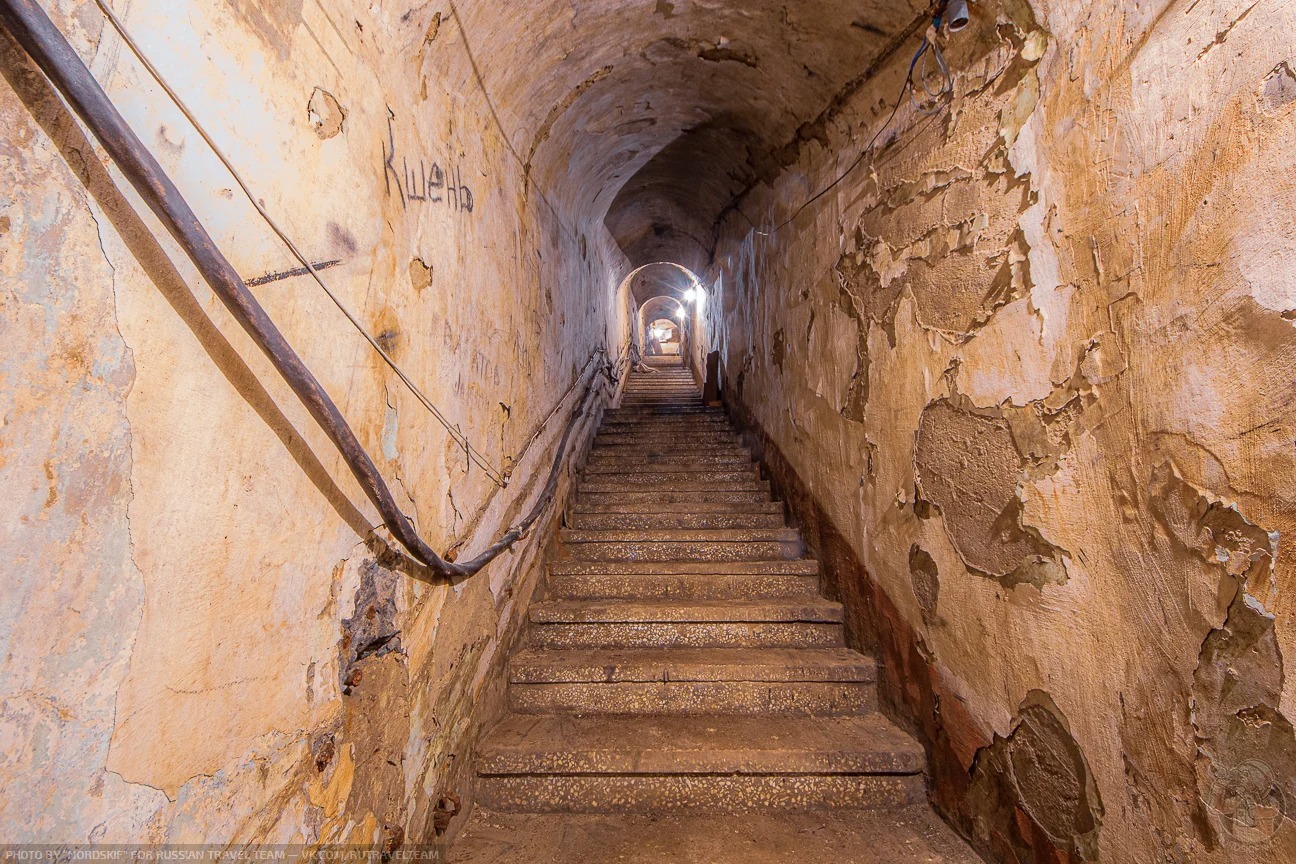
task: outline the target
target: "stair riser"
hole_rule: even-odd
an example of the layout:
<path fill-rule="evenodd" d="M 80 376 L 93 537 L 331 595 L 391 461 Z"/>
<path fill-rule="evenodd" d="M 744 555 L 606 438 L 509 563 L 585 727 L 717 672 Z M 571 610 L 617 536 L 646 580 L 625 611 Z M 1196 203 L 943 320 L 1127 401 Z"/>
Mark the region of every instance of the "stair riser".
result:
<path fill-rule="evenodd" d="M 579 499 L 572 507 L 573 514 L 619 514 L 651 515 L 759 514 L 783 516 L 783 505 L 772 502 L 754 503 L 720 503 L 694 502 L 653 506 L 647 502 L 627 503 L 617 501 L 594 504 Z"/>
<path fill-rule="evenodd" d="M 755 471 L 755 466 L 750 454 L 736 450 L 728 453 L 682 456 L 678 454 L 640 454 L 629 456 L 610 455 L 602 452 L 592 455 L 586 465 L 586 473 L 622 473 L 633 472 L 644 473 L 687 472 L 713 470 L 744 470 Z"/>
<path fill-rule="evenodd" d="M 615 429 L 634 431 L 645 431 L 670 426 L 688 426 L 694 429 L 709 429 L 733 432 L 734 428 L 726 416 L 707 412 L 664 412 L 638 411 L 622 413 L 612 413 L 617 409 L 609 409 L 603 416 L 603 425 L 599 426 L 600 431 Z"/>
<path fill-rule="evenodd" d="M 770 487 L 769 482 L 752 480 L 739 482 L 727 481 L 699 482 L 691 478 L 687 480 L 661 481 L 659 489 L 641 484 L 628 484 L 620 481 L 610 482 L 599 480 L 588 480 L 582 483 L 579 489 L 582 501 L 587 495 L 608 495 L 619 496 L 640 495 L 645 496 L 640 500 L 664 503 L 685 500 L 688 493 L 721 492 L 746 493 L 751 496 L 763 492 L 761 496 L 745 499 L 767 501 Z"/>
<path fill-rule="evenodd" d="M 629 562 L 590 562 L 574 560 L 550 561 L 549 570 L 550 575 L 626 575 L 630 576 L 661 575 L 703 576 L 724 577 L 736 575 L 777 575 L 818 576 L 818 562 L 811 560 L 780 560 L 760 562 L 726 562 L 716 563 L 686 562 L 682 563 L 670 562 L 645 563 Z"/>
<path fill-rule="evenodd" d="M 788 741 L 786 750 L 624 750 L 620 751 L 590 750 L 522 751 L 511 749 L 482 753 L 479 758 L 479 775 L 491 776 L 548 775 L 608 775 L 680 777 L 702 775 L 734 775 L 759 777 L 763 775 L 864 775 L 899 776 L 921 773 L 921 761 L 911 753 L 859 750 L 798 750 L 796 741 Z"/>
<path fill-rule="evenodd" d="M 663 421 L 694 422 L 717 421 L 728 423 L 730 418 L 722 409 L 706 407 L 701 405 L 663 405 L 659 404 L 645 405 L 630 404 L 620 408 L 609 408 L 604 411 L 603 416 L 605 421 L 625 424 Z"/>
<path fill-rule="evenodd" d="M 703 433 L 700 437 L 691 430 L 669 430 L 652 433 L 633 432 L 624 434 L 614 431 L 610 433 L 605 431 L 597 438 L 591 451 L 591 456 L 618 456 L 622 457 L 652 454 L 669 458 L 688 459 L 698 455 L 729 455 L 738 452 L 746 455 L 753 461 L 743 442 L 729 429 Z"/>
<path fill-rule="evenodd" d="M 921 775 L 905 776 L 796 776 L 687 776 L 613 777 L 584 776 L 484 777 L 478 781 L 477 804 L 502 812 L 657 813 L 681 813 L 790 812 L 830 809 L 893 809 L 923 801 L 926 788 Z"/>
<path fill-rule="evenodd" d="M 696 455 L 732 454 L 736 452 L 749 453 L 741 440 L 730 432 L 706 435 L 705 440 L 698 440 L 691 436 L 664 435 L 660 434 L 640 436 L 614 434 L 599 436 L 590 452 L 592 456 L 636 457 L 641 455 L 654 455 L 678 458 L 690 458 Z M 671 439 L 671 443 L 663 444 L 663 439 Z"/>
<path fill-rule="evenodd" d="M 618 412 L 617 416 L 628 414 L 645 414 L 654 415 L 665 414 L 671 416 L 706 416 L 692 409 L 704 407 L 695 399 L 686 402 L 675 399 L 658 399 L 642 398 L 623 400 L 617 409 L 610 409 Z"/>
<path fill-rule="evenodd" d="M 710 484 L 717 483 L 755 483 L 761 478 L 753 467 L 741 470 L 710 470 L 671 472 L 601 473 L 586 474 L 590 481 L 600 483 L 620 483 L 629 486 L 649 486 L 688 483 Z"/>
<path fill-rule="evenodd" d="M 627 513 L 613 514 L 588 514 L 578 513 L 572 519 L 573 527 L 580 530 L 671 530 L 700 529 L 707 530 L 757 528 L 781 528 L 785 524 L 782 514 L 755 513 L 709 514 L 658 514 L 654 515 Z"/>
<path fill-rule="evenodd" d="M 668 447 L 678 443 L 715 444 L 737 434 L 727 421 L 716 419 L 681 420 L 677 419 L 663 419 L 650 422 L 606 422 L 599 427 L 598 436 L 600 442 L 605 438 L 630 436 L 648 445 L 664 446 Z"/>
<path fill-rule="evenodd" d="M 629 507 L 655 507 L 709 503 L 720 504 L 762 504 L 771 502 L 768 489 L 759 486 L 754 490 L 733 489 L 729 490 L 673 490 L 635 491 L 629 492 L 613 489 L 600 490 L 590 487 L 595 484 L 585 483 L 578 499 L 581 507 L 599 508 L 608 506 Z"/>
<path fill-rule="evenodd" d="M 652 406 L 628 406 L 630 407 L 609 409 L 604 412 L 604 419 L 609 422 L 636 423 L 670 420 L 694 422 L 717 421 L 728 423 L 728 416 L 719 409 L 698 407 Z"/>
<path fill-rule="evenodd" d="M 742 455 L 750 457 L 750 453 L 736 436 L 730 435 L 703 442 L 681 441 L 677 444 L 663 444 L 661 438 L 647 438 L 639 442 L 624 436 L 613 436 L 596 440 L 591 452 L 591 457 L 639 458 L 649 456 L 687 458 L 716 455 Z"/>
<path fill-rule="evenodd" d="M 691 562 L 696 561 L 761 561 L 775 559 L 791 560 L 800 557 L 802 551 L 800 542 L 769 542 L 753 541 L 727 542 L 701 541 L 700 542 L 618 542 L 569 544 L 564 552 L 577 560 L 594 561 Z"/>
<path fill-rule="evenodd" d="M 747 647 L 796 648 L 841 647 L 844 643 L 842 625 L 829 623 L 777 622 L 737 623 L 731 622 L 640 623 L 533 624 L 530 631 L 530 645 L 540 649 L 589 648 Z"/>
<path fill-rule="evenodd" d="M 717 459 L 741 459 L 751 463 L 755 461 L 749 449 L 736 441 L 721 443 L 709 440 L 704 442 L 690 441 L 676 441 L 664 442 L 660 439 L 633 446 L 618 437 L 615 441 L 597 441 L 590 454 L 591 461 L 641 461 L 651 463 L 666 461 L 709 461 Z"/>
<path fill-rule="evenodd" d="M 823 659 L 822 654 L 837 655 L 843 650 L 811 651 L 796 649 L 773 653 L 777 655 L 793 655 L 785 662 L 749 663 L 729 662 L 721 655 L 733 653 L 728 649 L 719 649 L 711 653 L 672 649 L 646 652 L 610 652 L 601 649 L 587 652 L 526 650 L 511 661 L 508 670 L 509 682 L 522 685 L 561 684 L 601 686 L 619 684 L 644 686 L 723 684 L 739 687 L 761 685 L 760 693 L 769 693 L 769 686 L 822 684 L 834 687 L 875 683 L 877 668 L 867 657 L 849 652 L 854 658 L 849 662 Z M 711 656 L 714 663 L 698 659 Z M 574 657 L 584 658 L 584 662 L 573 662 Z"/>
<path fill-rule="evenodd" d="M 761 577 L 667 576 L 556 576 L 549 579 L 549 596 L 558 599 L 587 600 L 610 599 L 641 600 L 742 600 L 808 598 L 817 596 L 818 584 L 814 577 L 780 576 Z"/>
<path fill-rule="evenodd" d="M 511 708 L 515 711 L 538 714 L 571 713 L 587 715 L 754 716 L 858 716 L 876 710 L 876 688 L 869 683 L 796 682 L 653 682 L 645 683 L 512 684 L 509 689 Z"/>

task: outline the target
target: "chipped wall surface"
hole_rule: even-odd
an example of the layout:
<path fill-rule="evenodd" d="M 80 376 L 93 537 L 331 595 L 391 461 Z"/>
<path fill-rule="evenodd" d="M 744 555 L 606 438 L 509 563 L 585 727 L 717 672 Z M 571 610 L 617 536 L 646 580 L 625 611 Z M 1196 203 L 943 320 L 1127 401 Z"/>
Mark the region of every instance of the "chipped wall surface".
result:
<path fill-rule="evenodd" d="M 0 554 L 8 580 L 0 626 L 0 836 L 50 842 L 405 842 L 427 840 L 471 789 L 464 785 L 474 733 L 498 701 L 499 671 L 538 575 L 547 530 L 540 528 L 477 577 L 452 586 L 389 554 L 370 505 L 321 431 L 17 47 L 0 33 L 0 278 L 5 359 L 0 376 Z M 195 132 L 105 26 L 93 2 L 63 0 L 45 5 L 338 405 L 433 548 L 473 555 L 524 513 L 544 482 L 564 420 L 581 392 L 567 393 L 600 345 L 615 355 L 630 333 L 630 300 L 616 289 L 629 267 L 599 218 L 534 194 L 474 70 L 464 33 L 446 8 L 410 3 L 135 2 L 116 5 L 133 34 L 279 221 L 381 343 L 495 467 L 513 470 L 511 485 L 500 491 L 385 366 L 282 248 Z M 535 434 L 566 395 L 555 420 Z"/>
<path fill-rule="evenodd" d="M 1296 516 L 1292 369 L 1296 367 L 1296 230 L 1287 215 L 1296 205 L 1295 7 L 1281 0 L 1120 3 L 990 0 L 974 4 L 972 26 L 944 43 L 956 90 L 939 113 L 924 116 L 905 97 L 874 155 L 850 167 L 890 114 L 919 35 L 903 42 L 866 85 L 839 105 L 821 141 L 798 142 L 795 161 L 769 185 L 756 185 L 725 219 L 711 272 L 706 338 L 722 350 L 726 398 L 770 458 L 774 477 L 825 558 L 830 590 L 848 603 L 857 638 L 887 662 L 893 709 L 928 741 L 935 803 L 990 856 L 1001 861 L 1289 861 L 1296 857 L 1296 681 L 1283 670 L 1296 652 Z"/>

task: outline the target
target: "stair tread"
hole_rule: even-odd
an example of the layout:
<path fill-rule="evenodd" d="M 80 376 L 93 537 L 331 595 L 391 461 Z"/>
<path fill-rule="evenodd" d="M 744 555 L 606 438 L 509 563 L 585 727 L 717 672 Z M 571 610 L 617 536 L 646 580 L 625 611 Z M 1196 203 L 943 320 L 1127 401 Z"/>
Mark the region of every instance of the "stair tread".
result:
<path fill-rule="evenodd" d="M 651 485 L 630 483 L 614 480 L 605 482 L 601 480 L 586 480 L 581 486 L 581 494 L 614 494 L 619 495 L 631 493 L 650 495 L 660 495 L 668 493 L 701 492 L 759 492 L 768 493 L 770 489 L 769 481 L 752 479 L 740 480 L 699 480 L 689 476 L 669 475 Z"/>
<path fill-rule="evenodd" d="M 785 574 L 792 575 L 818 575 L 818 562 L 812 559 L 783 560 L 715 562 L 646 562 L 552 561 L 549 566 L 549 573 L 564 575 L 712 575 L 716 576 Z"/>
<path fill-rule="evenodd" d="M 510 680 L 515 683 L 622 683 L 730 681 L 801 682 L 873 682 L 876 678 L 876 663 L 871 657 L 846 648 L 664 648 L 597 650 L 527 648 L 515 655 L 510 666 Z"/>
<path fill-rule="evenodd" d="M 681 373 L 678 382 L 632 375 L 617 407 L 605 412 L 549 568 L 549 596 L 529 604 L 529 641 L 507 663 L 510 713 L 483 739 L 479 753 L 479 794 L 485 805 L 532 811 L 692 812 L 898 806 L 922 799 L 923 748 L 878 714 L 877 661 L 845 647 L 844 607 L 817 594 L 819 562 L 804 558 L 801 533 L 786 524 L 784 505 L 770 499 L 771 484 L 723 409 L 702 405 L 692 378 Z"/>
<path fill-rule="evenodd" d="M 573 600 L 614 599 L 643 600 L 771 599 L 819 597 L 817 580 L 813 576 L 774 574 L 750 574 L 722 577 L 692 574 L 622 575 L 597 574 L 583 575 L 552 575 L 550 579 L 550 598 Z"/>
<path fill-rule="evenodd" d="M 913 774 L 922 771 L 923 749 L 878 713 L 858 717 L 641 716 L 629 717 L 586 717 L 509 714 L 481 741 L 479 774 L 510 774 L 770 774 Z"/>
<path fill-rule="evenodd" d="M 842 605 L 819 598 L 795 599 L 665 601 L 615 600 L 588 601 L 582 600 L 548 600 L 532 604 L 530 618 L 533 623 L 546 624 L 610 623 L 615 624 L 650 623 L 701 623 L 732 622 L 737 623 L 784 622 L 838 623 L 844 620 Z"/>
<path fill-rule="evenodd" d="M 538 862 L 617 862 L 621 864 L 660 864 L 664 862 L 706 862 L 710 864 L 771 864 L 798 861 L 850 864 L 982 864 L 982 860 L 925 802 L 882 811 L 852 810 L 777 813 L 776 819 L 764 812 L 735 815 L 699 815 L 694 811 L 671 814 L 515 814 L 479 807 L 449 854 L 448 864 L 534 864 Z"/>
<path fill-rule="evenodd" d="M 791 528 L 733 528 L 727 529 L 641 529 L 619 530 L 575 529 L 561 529 L 560 538 L 563 543 L 637 542 L 752 542 L 757 541 L 794 542 L 799 540 L 799 531 Z"/>
<path fill-rule="evenodd" d="M 623 513 L 627 515 L 714 515 L 737 514 L 783 514 L 783 505 L 779 502 L 766 501 L 758 502 L 707 502 L 701 501 L 673 503 L 648 501 L 637 504 L 627 504 L 624 510 L 611 509 L 614 504 L 600 504 L 582 503 L 579 499 L 572 509 L 575 514 L 610 514 Z"/>

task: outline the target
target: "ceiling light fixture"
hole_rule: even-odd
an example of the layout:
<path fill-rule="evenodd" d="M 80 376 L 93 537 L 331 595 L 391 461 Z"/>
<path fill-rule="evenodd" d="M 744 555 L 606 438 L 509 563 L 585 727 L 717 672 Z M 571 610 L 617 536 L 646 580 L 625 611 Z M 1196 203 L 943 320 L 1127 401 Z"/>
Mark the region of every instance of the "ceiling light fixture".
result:
<path fill-rule="evenodd" d="M 949 33 L 956 33 L 967 27 L 970 22 L 970 17 L 968 5 L 969 0 L 949 0 L 946 7 L 945 15 Z"/>

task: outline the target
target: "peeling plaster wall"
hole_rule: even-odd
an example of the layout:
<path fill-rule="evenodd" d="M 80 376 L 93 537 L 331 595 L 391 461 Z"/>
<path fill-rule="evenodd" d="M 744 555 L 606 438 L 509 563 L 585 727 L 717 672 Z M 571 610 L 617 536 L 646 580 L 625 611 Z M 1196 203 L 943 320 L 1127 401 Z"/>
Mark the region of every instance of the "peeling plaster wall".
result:
<path fill-rule="evenodd" d="M 466 770 L 475 733 L 499 701 L 499 671 L 537 577 L 547 531 L 543 526 L 477 577 L 452 587 L 390 557 L 372 528 L 376 516 L 324 435 L 7 35 L 0 39 L 0 324 L 7 349 L 0 373 L 0 558 L 7 582 L 0 618 L 0 836 L 47 842 L 425 842 L 446 823 L 452 795 L 469 798 Z M 629 337 L 631 300 L 616 288 L 630 267 L 603 225 L 563 200 L 535 194 L 476 74 L 467 41 L 448 7 L 415 3 L 225 1 L 115 4 L 140 44 L 221 144 L 260 198 L 395 358 L 496 467 L 514 469 L 513 484 L 500 492 L 404 388 L 279 245 L 211 153 L 84 0 L 45 4 L 345 414 L 432 546 L 472 555 L 527 510 L 547 472 L 566 413 L 526 446 L 600 345 L 615 357 Z"/>
<path fill-rule="evenodd" d="M 991 858 L 1005 861 L 1276 862 L 1296 859 L 1296 752 L 1296 682 L 1283 668 L 1296 653 L 1296 460 L 1292 369 L 1296 367 L 1296 227 L 1296 75 L 1296 7 L 1282 0 L 1121 3 L 989 0 L 974 5 L 972 27 L 945 44 L 956 92 L 939 116 L 922 116 L 906 101 L 872 157 L 846 171 L 892 110 L 917 36 L 892 55 L 867 84 L 840 104 L 820 141 L 800 142 L 790 166 L 768 185 L 756 185 L 724 223 L 711 272 L 706 341 L 722 349 L 726 399 L 770 459 L 773 477 L 825 563 L 829 590 L 847 602 L 856 640 L 880 653 L 891 710 L 924 738 L 932 758 L 932 801 Z M 845 172 L 844 180 L 798 215 L 798 207 Z"/>

